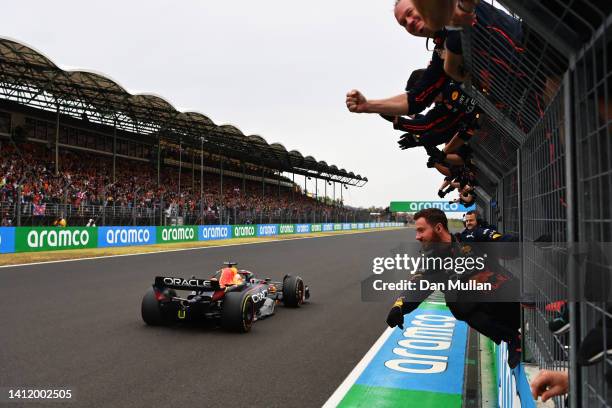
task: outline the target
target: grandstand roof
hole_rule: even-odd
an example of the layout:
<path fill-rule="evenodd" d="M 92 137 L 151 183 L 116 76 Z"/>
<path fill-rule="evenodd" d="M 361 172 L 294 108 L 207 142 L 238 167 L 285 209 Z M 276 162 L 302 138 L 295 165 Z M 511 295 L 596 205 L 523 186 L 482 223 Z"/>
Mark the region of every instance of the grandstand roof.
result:
<path fill-rule="evenodd" d="M 113 126 L 131 132 L 178 141 L 199 148 L 202 143 L 207 150 L 227 157 L 257 164 L 274 170 L 294 173 L 343 183 L 360 187 L 367 182 L 367 178 L 315 159 L 294 150 L 289 151 L 280 143 L 269 143 L 260 135 L 246 135 L 233 125 L 217 125 L 205 115 L 198 112 L 180 112 L 164 98 L 153 94 L 131 94 L 115 81 L 102 74 L 81 70 L 64 70 L 35 49 L 10 39 L 0 38 L 0 96 L 33 107 L 60 112 L 80 119 L 85 117 L 90 121 Z"/>

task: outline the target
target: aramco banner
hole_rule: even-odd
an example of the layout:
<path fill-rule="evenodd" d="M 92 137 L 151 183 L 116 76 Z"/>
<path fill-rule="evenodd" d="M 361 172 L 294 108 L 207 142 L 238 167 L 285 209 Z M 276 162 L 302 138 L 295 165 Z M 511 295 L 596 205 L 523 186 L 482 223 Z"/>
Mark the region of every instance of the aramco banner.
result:
<path fill-rule="evenodd" d="M 450 203 L 447 201 L 392 201 L 390 204 L 390 212 L 401 212 L 414 213 L 427 208 L 436 208 L 446 212 L 465 212 L 477 209 L 476 208 L 475 204 L 467 207 L 459 203 Z"/>
<path fill-rule="evenodd" d="M 216 225 L 184 226 L 165 227 L 161 226 L 123 226 L 99 227 L 0 227 L 0 253 L 29 252 L 72 249 L 146 245 L 179 242 L 186 242 L 274 236 L 290 234 L 298 234 L 387 227 L 402 227 L 403 223 L 391 222 L 380 222 L 382 223 L 289 224 Z"/>

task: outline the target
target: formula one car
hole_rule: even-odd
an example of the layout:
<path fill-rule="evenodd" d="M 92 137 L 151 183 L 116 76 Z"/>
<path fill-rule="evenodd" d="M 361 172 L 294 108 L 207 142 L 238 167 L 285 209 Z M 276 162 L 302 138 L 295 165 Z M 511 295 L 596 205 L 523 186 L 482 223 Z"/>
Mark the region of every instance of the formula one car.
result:
<path fill-rule="evenodd" d="M 238 270 L 235 262 L 225 262 L 223 268 L 218 271 L 209 279 L 167 277 L 157 276 L 153 285 L 145 294 L 142 300 L 141 312 L 144 322 L 149 325 L 160 326 L 183 321 L 214 320 L 227 330 L 239 332 L 249 332 L 254 321 L 273 315 L 277 304 L 282 303 L 287 307 L 300 307 L 310 295 L 308 287 L 299 276 L 286 275 L 281 282 L 273 282 L 269 279 L 257 279 L 252 272 L 245 270 Z M 177 294 L 176 290 L 190 291 L 189 295 L 182 297 Z"/>

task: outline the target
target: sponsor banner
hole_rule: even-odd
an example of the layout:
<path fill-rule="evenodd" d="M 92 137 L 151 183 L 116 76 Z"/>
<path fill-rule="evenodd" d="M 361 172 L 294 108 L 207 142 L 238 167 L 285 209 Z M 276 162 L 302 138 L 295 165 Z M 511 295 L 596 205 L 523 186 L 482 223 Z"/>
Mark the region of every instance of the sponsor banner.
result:
<path fill-rule="evenodd" d="M 234 225 L 232 228 L 232 236 L 235 238 L 256 237 L 257 235 L 257 226 L 252 224 L 248 225 Z"/>
<path fill-rule="evenodd" d="M 15 227 L 0 227 L 0 253 L 11 253 L 15 252 Z"/>
<path fill-rule="evenodd" d="M 321 231 L 321 224 L 312 224 L 312 226 L 309 224 L 297 224 L 295 225 L 296 231 L 296 233 L 307 233 L 311 232 L 311 226 L 313 228 L 318 225 L 318 230 L 316 231 Z M 312 232 L 315 232 L 314 229 Z"/>
<path fill-rule="evenodd" d="M 280 224 L 279 227 L 279 234 L 283 235 L 288 234 L 292 234 L 296 233 L 296 225 L 294 224 Z"/>
<path fill-rule="evenodd" d="M 379 352 L 355 383 L 370 386 L 377 386 L 398 389 L 437 392 L 462 395 L 467 337 L 467 326 L 465 322 L 456 320 L 446 307 L 430 308 L 425 304 L 405 317 L 404 330 L 396 328 Z"/>
<path fill-rule="evenodd" d="M 326 226 L 323 224 L 304 224 L 310 226 L 310 232 L 321 232 L 325 230 L 324 227 Z"/>
<path fill-rule="evenodd" d="M 510 369 L 507 363 L 507 356 L 508 354 L 506 342 L 495 346 L 497 362 L 496 366 L 497 370 L 498 404 L 499 408 L 535 408 L 536 405 L 533 399 L 528 381 L 522 364 L 519 364 L 515 369 Z"/>
<path fill-rule="evenodd" d="M 232 238 L 232 227 L 228 225 L 206 225 L 204 226 L 199 226 L 198 238 L 200 241 L 215 240 L 220 240 Z"/>
<path fill-rule="evenodd" d="M 417 212 L 423 209 L 432 208 L 436 208 L 446 212 L 466 212 L 471 210 L 475 210 L 475 204 L 468 207 L 458 203 L 450 203 L 447 201 L 408 201 L 404 202 L 394 201 L 390 203 L 390 212 L 407 212 L 412 213 Z"/>
<path fill-rule="evenodd" d="M 157 243 L 177 242 L 181 242 L 198 241 L 198 226 L 175 226 L 173 227 L 157 227 Z"/>
<path fill-rule="evenodd" d="M 279 228 L 278 224 L 260 224 L 258 225 L 257 226 L 257 236 L 271 236 L 278 235 Z"/>
<path fill-rule="evenodd" d="M 425 302 L 416 310 L 405 316 L 404 329 L 394 328 L 378 351 L 345 394 L 338 407 L 344 408 L 359 406 L 395 406 L 429 408 L 447 407 L 452 408 L 461 408 L 462 400 L 467 334 L 467 326 L 464 322 L 456 320 L 443 304 Z"/>
<path fill-rule="evenodd" d="M 27 252 L 87 248 L 96 248 L 98 243 L 97 228 L 85 227 L 20 227 L 15 229 L 15 252 Z"/>
<path fill-rule="evenodd" d="M 326 223 L 324 224 L 281 224 L 241 225 L 180 226 L 172 227 L 131 227 L 127 226 L 105 227 L 0 227 L 0 253 L 24 252 L 103 247 L 136 246 L 162 243 L 200 241 L 262 236 L 270 236 L 300 233 L 321 232 L 374 228 L 385 226 L 401 226 L 401 223 L 349 223 L 339 224 Z"/>
<path fill-rule="evenodd" d="M 98 247 L 134 246 L 155 244 L 157 236 L 155 227 L 124 227 L 119 226 L 115 227 L 98 227 Z"/>

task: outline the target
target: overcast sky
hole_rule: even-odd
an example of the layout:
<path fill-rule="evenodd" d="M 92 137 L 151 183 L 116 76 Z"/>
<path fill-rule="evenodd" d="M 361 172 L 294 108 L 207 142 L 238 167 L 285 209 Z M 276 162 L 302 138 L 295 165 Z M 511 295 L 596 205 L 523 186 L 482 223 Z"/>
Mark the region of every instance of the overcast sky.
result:
<path fill-rule="evenodd" d="M 361 89 L 367 97 L 377 98 L 400 94 L 412 69 L 426 67 L 430 56 L 425 47 L 425 40 L 409 36 L 393 18 L 393 0 L 315 0 L 292 2 L 277 0 L 241 0 L 121 1 L 111 0 L 94 2 L 58 0 L 40 1 L 21 0 L 3 3 L 3 28 L 0 35 L 26 43 L 44 54 L 63 68 L 81 68 L 106 74 L 132 93 L 145 92 L 161 95 L 180 110 L 198 110 L 218 124 L 232 123 L 246 134 L 261 134 L 269 143 L 280 142 L 286 147 L 368 177 L 370 181 L 363 189 L 351 188 L 345 196 L 345 203 L 358 206 L 387 206 L 391 200 L 434 200 L 442 177 L 426 167 L 426 157 L 423 149 L 399 150 L 396 142 L 401 134 L 375 115 L 358 115 L 347 112 L 344 101 L 346 92 L 353 88 Z"/>

